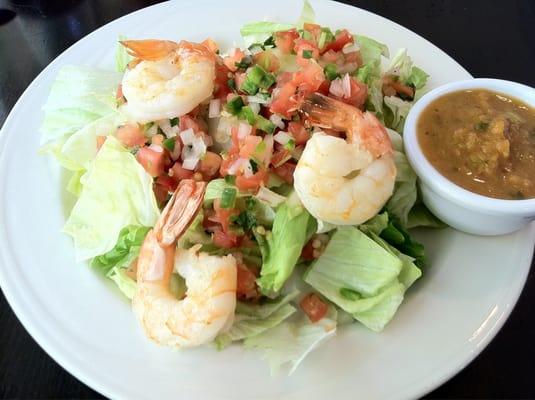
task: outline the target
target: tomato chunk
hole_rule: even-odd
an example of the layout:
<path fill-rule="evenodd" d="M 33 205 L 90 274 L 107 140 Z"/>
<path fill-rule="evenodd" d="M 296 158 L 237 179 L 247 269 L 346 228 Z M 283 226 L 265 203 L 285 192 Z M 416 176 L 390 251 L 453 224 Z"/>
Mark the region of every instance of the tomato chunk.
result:
<path fill-rule="evenodd" d="M 257 191 L 263 183 L 265 184 L 268 178 L 268 174 L 266 170 L 260 170 L 248 178 L 243 175 L 235 177 L 237 178 L 235 183 L 238 189 L 242 190 Z"/>
<path fill-rule="evenodd" d="M 213 234 L 212 239 L 214 244 L 219 247 L 226 248 L 231 248 L 238 247 L 240 242 L 238 236 L 234 234 L 229 232 L 225 233 L 220 227 L 216 227 Z"/>
<path fill-rule="evenodd" d="M 156 177 L 163 174 L 167 161 L 167 157 L 166 153 L 162 151 L 160 152 L 154 150 L 147 147 L 143 147 L 138 150 L 136 157 L 137 160 L 151 176 Z"/>
<path fill-rule="evenodd" d="M 310 293 L 301 300 L 300 305 L 302 309 L 308 317 L 312 323 L 319 321 L 326 315 L 328 310 L 328 306 L 316 293 Z"/>
<path fill-rule="evenodd" d="M 128 147 L 141 146 L 145 144 L 146 138 L 143 133 L 138 124 L 127 124 L 118 128 L 116 134 L 117 139 L 122 143 Z"/>
<path fill-rule="evenodd" d="M 340 51 L 348 43 L 353 43 L 353 37 L 345 28 L 335 35 L 335 40 L 328 43 L 321 49 L 322 53 L 326 52 L 330 50 L 336 51 Z"/>
<path fill-rule="evenodd" d="M 201 172 L 204 178 L 207 180 L 211 179 L 216 176 L 218 172 L 221 165 L 222 160 L 220 155 L 211 151 L 207 151 L 202 160 L 200 161 L 199 172 Z"/>
<path fill-rule="evenodd" d="M 289 161 L 275 168 L 274 169 L 275 174 L 282 178 L 285 182 L 289 184 L 293 184 L 294 180 L 293 176 L 296 166 L 295 162 Z"/>
<path fill-rule="evenodd" d="M 236 292 L 238 299 L 243 300 L 251 300 L 255 299 L 259 297 L 259 293 L 258 288 L 256 282 L 256 275 L 246 266 L 240 263 L 237 266 L 237 288 Z"/>
<path fill-rule="evenodd" d="M 169 176 L 170 176 L 177 182 L 178 182 L 184 179 L 189 179 L 193 176 L 194 172 L 190 170 L 186 169 L 183 168 L 181 163 L 177 161 L 173 165 L 170 169 L 169 172 Z"/>
<path fill-rule="evenodd" d="M 273 35 L 276 47 L 284 54 L 289 54 L 293 49 L 294 45 L 294 41 L 299 38 L 299 34 L 296 29 L 289 29 L 291 30 L 275 32 Z"/>
<path fill-rule="evenodd" d="M 310 135 L 301 122 L 293 121 L 291 121 L 288 125 L 288 131 L 293 137 L 295 141 L 295 144 L 298 145 L 304 144 L 310 139 Z"/>

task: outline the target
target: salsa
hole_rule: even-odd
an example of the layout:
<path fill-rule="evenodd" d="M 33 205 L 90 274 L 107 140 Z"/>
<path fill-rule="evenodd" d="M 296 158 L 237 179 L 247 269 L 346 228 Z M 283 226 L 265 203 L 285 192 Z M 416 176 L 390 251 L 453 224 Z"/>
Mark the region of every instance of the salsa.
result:
<path fill-rule="evenodd" d="M 417 123 L 417 136 L 424 154 L 430 163 L 444 176 L 458 185 L 472 192 L 493 198 L 506 199 L 526 199 L 535 197 L 535 110 L 517 99 L 489 90 L 478 89 L 454 92 L 440 97 L 425 108 Z"/>

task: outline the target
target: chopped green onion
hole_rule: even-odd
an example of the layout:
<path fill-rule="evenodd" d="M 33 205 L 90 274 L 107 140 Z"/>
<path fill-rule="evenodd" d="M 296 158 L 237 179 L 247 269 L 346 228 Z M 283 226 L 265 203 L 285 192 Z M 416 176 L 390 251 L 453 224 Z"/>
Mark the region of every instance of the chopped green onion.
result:
<path fill-rule="evenodd" d="M 169 138 L 163 141 L 163 146 L 171 152 L 174 151 L 175 145 L 175 139 L 171 138 Z"/>
<path fill-rule="evenodd" d="M 324 68 L 324 73 L 327 79 L 330 81 L 337 79 L 337 78 L 341 76 L 339 75 L 337 66 L 334 64 L 327 64 Z"/>
<path fill-rule="evenodd" d="M 232 175 L 226 175 L 224 178 L 224 179 L 226 183 L 231 185 L 235 184 L 236 176 Z"/>
<path fill-rule="evenodd" d="M 266 47 L 274 47 L 276 46 L 275 43 L 273 35 L 264 41 L 263 46 Z"/>
<path fill-rule="evenodd" d="M 239 96 L 234 97 L 234 98 L 227 102 L 226 107 L 229 113 L 233 115 L 238 115 L 240 111 L 244 106 L 244 104 L 243 99 Z"/>
<path fill-rule="evenodd" d="M 236 88 L 236 83 L 234 79 L 230 79 L 227 81 L 227 85 L 231 90 L 236 91 L 237 87 Z"/>
<path fill-rule="evenodd" d="M 176 126 L 178 125 L 180 120 L 179 121 L 179 117 L 175 117 L 175 118 L 170 119 L 170 122 L 171 126 Z"/>
<path fill-rule="evenodd" d="M 256 127 L 261 130 L 267 133 L 272 134 L 273 134 L 276 128 L 275 124 L 272 123 L 272 122 L 265 118 L 257 114 L 256 119 Z"/>
<path fill-rule="evenodd" d="M 235 66 L 239 69 L 247 69 L 252 63 L 251 59 L 247 57 L 245 57 L 239 62 L 235 62 Z"/>
<path fill-rule="evenodd" d="M 258 164 L 255 160 L 251 159 L 249 160 L 252 168 L 252 170 L 254 174 L 258 172 Z"/>
<path fill-rule="evenodd" d="M 247 210 L 242 212 L 237 216 L 235 216 L 231 217 L 231 222 L 241 227 L 246 231 L 251 229 L 257 225 L 257 223 L 255 215 L 250 211 Z"/>
<path fill-rule="evenodd" d="M 302 52 L 302 56 L 304 59 L 308 59 L 312 58 L 313 53 L 312 50 L 303 50 Z"/>
<path fill-rule="evenodd" d="M 325 46 L 326 43 L 333 41 L 335 37 L 330 29 L 326 27 L 322 27 L 324 28 L 321 28 L 321 33 L 318 42 L 318 48 L 321 49 Z"/>
<path fill-rule="evenodd" d="M 271 87 L 276 81 L 276 79 L 274 75 L 270 73 L 267 73 L 262 79 L 259 85 L 260 88 L 267 89 Z"/>
<path fill-rule="evenodd" d="M 259 89 L 257 85 L 246 79 L 242 84 L 240 87 L 240 90 L 250 95 L 254 95 L 258 92 L 258 88 Z"/>
<path fill-rule="evenodd" d="M 249 124 L 254 125 L 254 124 L 256 120 L 256 116 L 250 106 L 244 106 L 239 113 L 239 118 L 246 120 Z"/>
<path fill-rule="evenodd" d="M 254 96 L 258 92 L 259 86 L 266 73 L 259 65 L 254 65 L 248 72 L 246 78 L 240 87 L 240 90 Z"/>
<path fill-rule="evenodd" d="M 313 35 L 308 31 L 303 30 L 301 35 L 303 39 L 311 41 L 315 40 L 314 39 Z"/>
<path fill-rule="evenodd" d="M 292 139 L 290 139 L 284 146 L 285 149 L 289 151 L 291 151 L 295 149 L 295 141 Z"/>
<path fill-rule="evenodd" d="M 237 190 L 234 188 L 228 188 L 228 187 L 223 189 L 220 204 L 221 208 L 233 208 L 234 206 L 237 193 Z"/>
<path fill-rule="evenodd" d="M 262 141 L 256 146 L 255 150 L 255 154 L 260 155 L 264 152 L 266 148 L 266 144 L 265 141 Z"/>

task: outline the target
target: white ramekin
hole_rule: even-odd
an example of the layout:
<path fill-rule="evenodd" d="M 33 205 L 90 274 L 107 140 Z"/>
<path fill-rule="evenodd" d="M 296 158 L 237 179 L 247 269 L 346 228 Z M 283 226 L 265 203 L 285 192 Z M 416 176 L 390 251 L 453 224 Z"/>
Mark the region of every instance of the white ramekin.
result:
<path fill-rule="evenodd" d="M 521 228 L 535 217 L 535 199 L 519 200 L 508 200 L 496 199 L 473 193 L 453 183 L 438 172 L 431 164 L 424 155 L 418 141 L 416 129 L 418 120 L 422 111 L 432 102 L 439 97 L 448 93 L 464 90 L 475 89 L 487 89 L 518 99 L 535 108 L 535 89 L 521 84 L 503 80 L 491 79 L 473 79 L 446 84 L 429 92 L 416 102 L 406 119 L 403 138 L 405 151 L 409 161 L 419 178 L 421 191 L 424 203 L 432 212 L 447 224 L 457 229 L 468 233 L 480 235 L 496 235 L 509 233 Z"/>

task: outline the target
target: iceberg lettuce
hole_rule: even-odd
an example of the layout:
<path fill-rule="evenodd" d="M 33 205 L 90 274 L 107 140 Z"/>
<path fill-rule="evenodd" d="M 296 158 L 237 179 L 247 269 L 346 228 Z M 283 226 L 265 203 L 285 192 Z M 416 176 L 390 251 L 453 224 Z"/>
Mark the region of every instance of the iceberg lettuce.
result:
<path fill-rule="evenodd" d="M 306 315 L 301 314 L 297 320 L 293 321 L 286 321 L 257 335 L 248 338 L 244 340 L 244 347 L 248 349 L 255 349 L 263 351 L 263 358 L 267 360 L 270 366 L 272 375 L 281 372 L 285 372 L 289 375 L 293 373 L 305 357 L 321 343 L 335 335 L 337 324 L 337 312 L 335 308 L 330 306 L 327 315 L 322 319 L 312 324 Z"/>
<path fill-rule="evenodd" d="M 114 137 L 110 135 L 105 142 L 87 171 L 81 179 L 82 188 L 80 196 L 71 213 L 64 227 L 64 232 L 73 237 L 78 261 L 86 260 L 105 253 L 113 249 L 123 228 L 130 225 L 152 227 L 160 214 L 152 188 L 152 179 L 129 151 L 122 146 Z"/>

